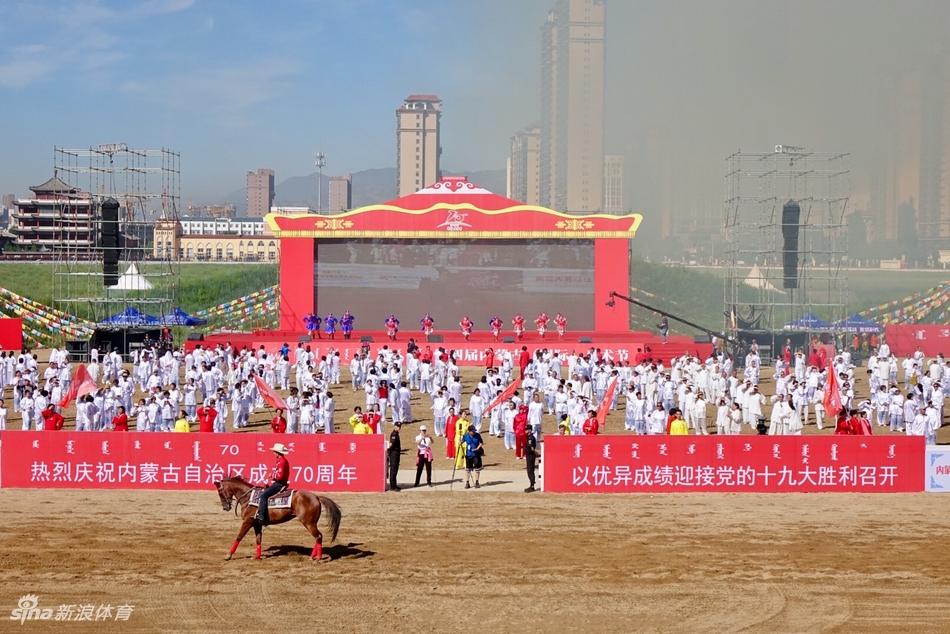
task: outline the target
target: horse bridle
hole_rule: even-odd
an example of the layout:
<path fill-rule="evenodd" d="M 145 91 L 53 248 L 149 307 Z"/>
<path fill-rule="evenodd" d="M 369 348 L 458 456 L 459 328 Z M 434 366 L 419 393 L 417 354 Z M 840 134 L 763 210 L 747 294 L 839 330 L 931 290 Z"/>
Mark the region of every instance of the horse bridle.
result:
<path fill-rule="evenodd" d="M 232 496 L 235 502 L 234 507 L 234 512 L 237 516 L 237 511 L 241 501 L 245 496 L 249 496 L 253 491 L 255 489 L 251 488 L 239 496 Z"/>

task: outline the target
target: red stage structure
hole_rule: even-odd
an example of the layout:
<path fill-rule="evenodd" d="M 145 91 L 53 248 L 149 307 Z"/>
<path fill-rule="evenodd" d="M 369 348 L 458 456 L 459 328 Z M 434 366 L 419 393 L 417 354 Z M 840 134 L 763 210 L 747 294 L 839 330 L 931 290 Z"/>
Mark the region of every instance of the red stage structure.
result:
<path fill-rule="evenodd" d="M 630 305 L 625 302 L 607 303 L 613 290 L 625 294 L 630 290 L 630 244 L 643 218 L 638 214 L 616 216 L 603 214 L 571 215 L 501 197 L 459 177 L 448 177 L 409 196 L 331 216 L 269 214 L 265 220 L 280 242 L 279 289 L 280 330 L 245 333 L 221 333 L 206 335 L 203 345 L 263 348 L 274 353 L 286 342 L 292 347 L 306 340 L 304 319 L 309 313 L 339 316 L 346 309 L 356 316 L 354 338 L 345 341 L 338 329 L 335 339 L 307 341 L 318 355 L 336 350 L 346 364 L 360 348 L 363 337 L 374 352 L 385 345 L 402 348 L 411 336 L 423 346 L 444 344 L 463 365 L 483 365 L 487 348 L 513 350 L 546 348 L 566 353 L 599 349 L 603 358 L 634 363 L 643 357 L 665 360 L 687 353 L 706 358 L 712 346 L 694 343 L 692 337 L 671 337 L 665 345 L 655 333 L 630 331 Z M 384 318 L 391 311 L 402 320 L 398 341 L 392 344 L 385 335 Z M 427 311 L 436 319 L 436 338 L 426 343 L 417 320 Z M 496 342 L 488 331 L 488 318 L 497 314 L 504 322 L 503 335 L 509 342 Z M 523 340 L 513 341 L 511 320 L 515 312 L 524 313 L 526 332 Z M 542 309 L 552 318 L 544 340 L 535 332 L 534 319 Z M 457 323 L 466 314 L 477 324 L 470 340 L 464 341 Z M 568 318 L 568 336 L 558 338 L 552 317 L 558 310 Z M 199 344 L 190 340 L 185 346 L 190 349 Z"/>
<path fill-rule="evenodd" d="M 593 252 L 593 330 L 604 332 L 628 331 L 630 323 L 629 306 L 621 304 L 609 307 L 605 303 L 611 290 L 625 291 L 629 289 L 629 246 L 643 218 L 638 214 L 619 216 L 601 214 L 573 215 L 519 202 L 493 193 L 467 181 L 465 177 L 448 177 L 413 194 L 381 204 L 368 206 L 334 216 L 269 214 L 266 218 L 269 227 L 280 240 L 280 330 L 285 331 L 304 331 L 303 318 L 310 313 L 344 310 L 342 306 L 317 306 L 317 266 L 322 242 L 342 240 L 364 241 L 429 242 L 437 245 L 449 241 L 509 241 L 514 245 L 540 241 L 587 241 Z M 385 298 L 380 298 L 375 329 L 382 328 L 382 318 L 388 309 Z M 509 310 L 524 310 L 529 329 L 535 316 L 512 302 Z M 400 315 L 416 319 L 429 308 L 425 305 L 417 305 L 419 315 Z M 357 313 L 364 320 L 357 328 L 367 329 L 368 316 Z M 465 313 L 459 312 L 451 317 L 450 327 Z M 507 321 L 511 314 L 500 315 Z M 440 329 L 446 325 L 443 317 Z"/>

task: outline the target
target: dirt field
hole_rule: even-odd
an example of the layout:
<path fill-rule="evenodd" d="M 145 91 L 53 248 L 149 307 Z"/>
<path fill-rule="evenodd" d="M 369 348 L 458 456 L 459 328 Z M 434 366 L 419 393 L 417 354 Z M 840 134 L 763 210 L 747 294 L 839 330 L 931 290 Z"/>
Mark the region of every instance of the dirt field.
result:
<path fill-rule="evenodd" d="M 3 490 L 0 494 L 5 520 L 0 542 L 0 618 L 28 591 L 39 595 L 41 606 L 89 602 L 135 605 L 131 620 L 104 629 L 199 631 L 245 630 L 274 631 L 634 631 L 946 631 L 950 626 L 950 554 L 942 545 L 949 537 L 950 497 L 931 495 L 783 495 L 555 496 L 471 491 L 335 496 L 344 514 L 338 543 L 325 549 L 331 560 L 309 562 L 310 538 L 298 523 L 265 529 L 265 560 L 252 560 L 253 542 L 242 544 L 235 561 L 222 561 L 237 528 L 237 519 L 221 510 L 216 493 L 37 491 Z M 22 630 L 62 630 L 66 623 L 27 623 Z M 92 624 L 73 623 L 67 631 L 92 630 Z M 20 632 L 15 624 L 0 629 Z"/>

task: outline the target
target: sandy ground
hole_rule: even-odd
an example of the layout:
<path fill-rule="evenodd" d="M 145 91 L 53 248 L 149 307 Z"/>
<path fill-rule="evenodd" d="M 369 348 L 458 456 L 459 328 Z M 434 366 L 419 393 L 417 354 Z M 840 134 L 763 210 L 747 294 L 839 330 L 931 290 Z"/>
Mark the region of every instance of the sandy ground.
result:
<path fill-rule="evenodd" d="M 135 605 L 129 622 L 97 627 L 138 631 L 418 631 L 551 632 L 714 631 L 797 632 L 823 631 L 947 631 L 950 627 L 950 554 L 941 544 L 949 538 L 950 497 L 933 495 L 733 495 L 603 496 L 499 493 L 486 489 L 478 491 L 333 496 L 344 511 L 338 543 L 327 548 L 324 562 L 309 562 L 310 537 L 298 522 L 265 529 L 264 561 L 252 560 L 253 542 L 245 542 L 232 562 L 222 560 L 237 528 L 237 518 L 222 511 L 215 493 L 44 491 L 2 490 L 0 495 L 5 521 L 0 537 L 0 610 L 3 621 L 23 593 L 36 592 L 42 606 L 87 602 Z M 65 623 L 28 623 L 22 631 L 63 630 Z M 90 631 L 91 624 L 73 623 L 66 631 Z M 20 624 L 3 624 L 0 631 L 20 631 Z"/>

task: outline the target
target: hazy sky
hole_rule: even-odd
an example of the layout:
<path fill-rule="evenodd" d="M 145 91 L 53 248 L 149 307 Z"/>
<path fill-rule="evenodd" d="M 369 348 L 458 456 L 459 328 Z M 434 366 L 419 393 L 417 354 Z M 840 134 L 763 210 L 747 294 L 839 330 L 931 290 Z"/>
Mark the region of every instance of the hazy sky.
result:
<path fill-rule="evenodd" d="M 313 153 L 320 148 L 329 155 L 327 174 L 395 165 L 394 110 L 408 92 L 435 92 L 444 99 L 444 164 L 478 170 L 503 167 L 511 133 L 538 118 L 539 26 L 553 0 L 333 1 L 131 0 L 120 2 L 0 1 L 0 191 L 21 193 L 51 175 L 53 145 L 80 147 L 120 141 L 136 147 L 170 147 L 181 151 L 185 200 L 211 201 L 243 186 L 245 170 L 273 166 L 279 179 L 312 172 Z M 627 157 L 627 204 L 647 213 L 673 194 L 678 203 L 718 214 L 723 157 L 738 148 L 760 151 L 781 143 L 854 153 L 857 199 L 886 152 L 887 113 L 896 76 L 947 54 L 950 2 L 842 0 L 819 2 L 611 0 L 608 5 L 608 101 L 607 150 Z"/>

